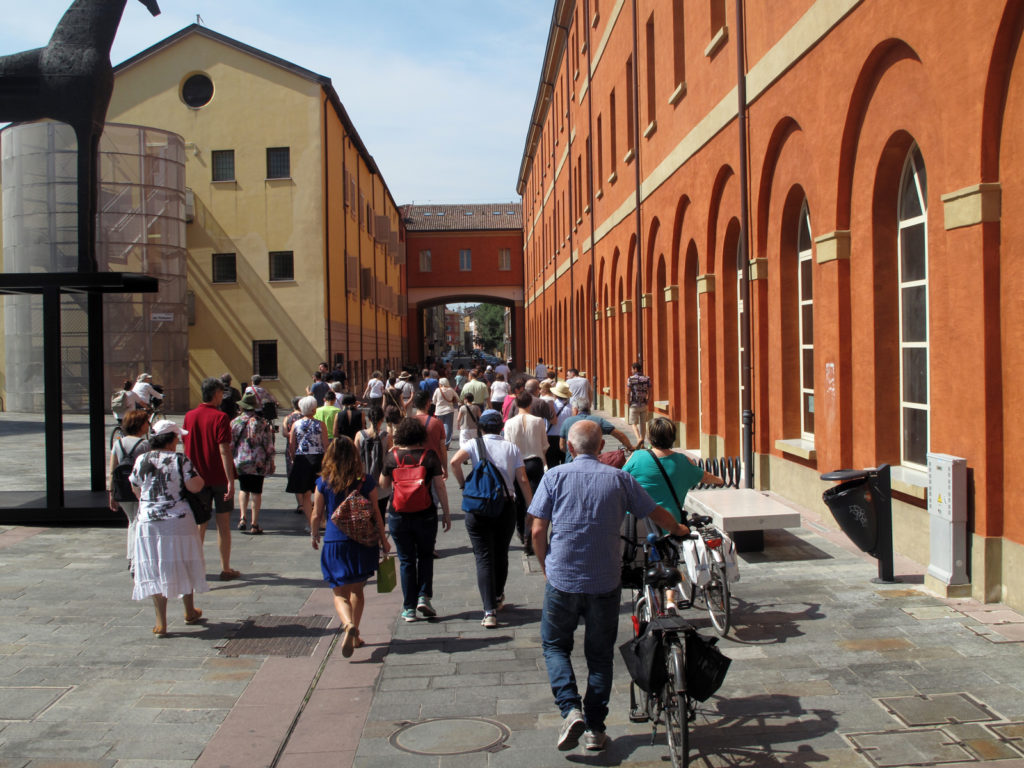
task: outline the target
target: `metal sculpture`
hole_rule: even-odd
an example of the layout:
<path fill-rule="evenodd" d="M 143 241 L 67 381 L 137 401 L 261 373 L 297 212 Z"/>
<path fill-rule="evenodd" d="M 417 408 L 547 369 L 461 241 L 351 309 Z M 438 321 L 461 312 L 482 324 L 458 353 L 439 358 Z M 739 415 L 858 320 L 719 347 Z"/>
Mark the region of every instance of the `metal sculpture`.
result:
<path fill-rule="evenodd" d="M 77 171 L 79 272 L 97 271 L 95 236 L 98 176 L 98 148 L 113 88 L 113 72 L 109 55 L 127 0 L 75 0 L 58 23 L 48 44 L 44 47 L 0 57 L 0 120 L 18 122 L 49 118 L 69 124 L 76 133 L 78 158 Z M 157 0 L 139 0 L 154 16 L 160 13 Z"/>
<path fill-rule="evenodd" d="M 91 494 L 85 508 L 102 509 L 105 479 L 102 294 L 108 292 L 157 292 L 157 279 L 128 273 L 99 273 L 96 257 L 96 221 L 98 190 L 98 149 L 113 88 L 113 69 L 110 63 L 110 50 L 128 0 L 75 0 L 65 13 L 45 47 L 0 57 L 0 121 L 24 122 L 48 118 L 70 124 L 77 137 L 77 192 L 78 272 L 40 273 L 0 273 L 0 293 L 41 294 L 43 298 L 43 355 L 47 397 L 45 402 L 46 504 L 41 510 L 19 501 L 17 510 L 38 520 L 45 512 L 53 520 L 64 520 L 65 506 L 63 468 L 60 326 L 62 292 L 87 293 L 86 313 L 88 326 Z M 139 0 L 154 16 L 160 13 L 157 0 Z"/>

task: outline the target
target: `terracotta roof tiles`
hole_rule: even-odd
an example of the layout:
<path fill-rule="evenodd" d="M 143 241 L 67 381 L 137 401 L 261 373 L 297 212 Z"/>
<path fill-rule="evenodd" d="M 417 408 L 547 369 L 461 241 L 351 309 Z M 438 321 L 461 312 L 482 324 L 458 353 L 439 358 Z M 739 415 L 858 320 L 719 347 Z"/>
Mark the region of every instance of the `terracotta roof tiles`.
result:
<path fill-rule="evenodd" d="M 520 202 L 506 202 L 490 204 L 458 204 L 412 205 L 402 206 L 401 211 L 407 231 L 450 231 L 473 230 L 505 230 L 522 228 L 522 211 Z"/>

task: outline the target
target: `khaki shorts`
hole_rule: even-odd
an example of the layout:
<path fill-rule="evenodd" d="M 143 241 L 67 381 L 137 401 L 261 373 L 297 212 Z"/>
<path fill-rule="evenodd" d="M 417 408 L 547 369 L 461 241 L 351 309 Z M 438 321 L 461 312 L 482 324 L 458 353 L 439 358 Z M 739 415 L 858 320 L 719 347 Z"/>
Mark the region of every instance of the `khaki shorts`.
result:
<path fill-rule="evenodd" d="M 639 425 L 646 424 L 648 411 L 647 406 L 629 405 L 628 420 L 628 425 Z"/>

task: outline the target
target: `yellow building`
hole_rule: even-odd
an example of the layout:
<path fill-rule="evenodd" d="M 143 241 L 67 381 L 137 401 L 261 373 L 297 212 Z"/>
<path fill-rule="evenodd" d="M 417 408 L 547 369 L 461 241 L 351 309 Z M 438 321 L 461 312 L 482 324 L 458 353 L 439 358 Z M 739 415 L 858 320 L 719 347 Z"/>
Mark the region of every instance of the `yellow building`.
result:
<path fill-rule="evenodd" d="M 198 401 L 201 379 L 228 371 L 239 381 L 259 372 L 267 388 L 283 402 L 304 391 L 321 360 L 346 370 L 356 388 L 374 368 L 395 368 L 404 359 L 400 270 L 405 251 L 396 204 L 328 78 L 197 25 L 191 25 L 117 66 L 108 121 L 155 126 L 185 137 L 188 198 L 189 381 L 190 401 Z"/>

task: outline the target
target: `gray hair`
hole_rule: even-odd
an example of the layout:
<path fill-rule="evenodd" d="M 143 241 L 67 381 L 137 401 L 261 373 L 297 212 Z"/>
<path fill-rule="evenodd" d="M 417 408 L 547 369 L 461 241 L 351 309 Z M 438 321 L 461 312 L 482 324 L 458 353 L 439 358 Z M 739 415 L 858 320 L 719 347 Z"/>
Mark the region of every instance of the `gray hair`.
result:
<path fill-rule="evenodd" d="M 336 381 L 331 384 L 331 389 L 337 394 L 343 394 L 343 387 L 341 382 Z"/>
<path fill-rule="evenodd" d="M 600 426 L 595 422 L 587 420 L 582 420 L 575 423 L 570 427 L 567 437 L 568 442 L 575 450 L 576 454 L 596 456 L 600 449 L 603 438 Z"/>
<path fill-rule="evenodd" d="M 580 413 L 590 413 L 592 405 L 590 399 L 583 395 L 581 395 L 571 400 L 571 405 Z"/>
<path fill-rule="evenodd" d="M 313 396 L 305 396 L 298 401 L 298 409 L 304 415 L 302 416 L 310 417 L 317 411 L 317 399 Z"/>
<path fill-rule="evenodd" d="M 203 380 L 201 387 L 201 392 L 202 402 L 207 403 L 211 402 L 215 397 L 218 392 L 224 392 L 224 383 L 218 378 L 209 377 Z"/>

